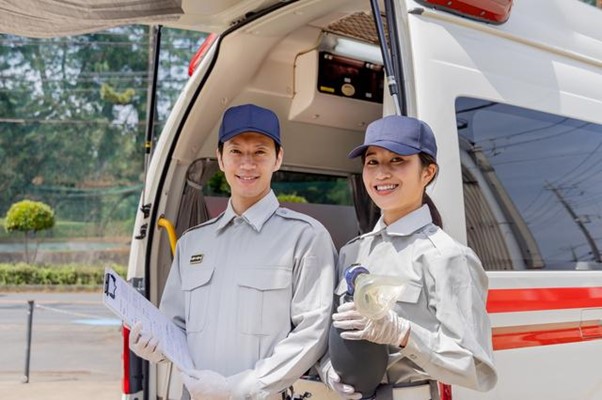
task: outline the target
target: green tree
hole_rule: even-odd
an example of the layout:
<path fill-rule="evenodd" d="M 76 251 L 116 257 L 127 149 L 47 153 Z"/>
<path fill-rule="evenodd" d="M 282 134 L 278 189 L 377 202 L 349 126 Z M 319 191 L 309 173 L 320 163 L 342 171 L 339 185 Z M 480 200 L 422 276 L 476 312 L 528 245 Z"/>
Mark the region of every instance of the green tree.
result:
<path fill-rule="evenodd" d="M 30 238 L 34 240 L 35 244 L 34 252 L 31 261 L 35 261 L 39 244 L 37 237 L 37 232 L 49 229 L 53 227 L 55 223 L 55 219 L 54 212 L 51 207 L 44 203 L 28 200 L 23 200 L 12 205 L 7 212 L 5 220 L 5 229 L 9 232 L 18 231 L 24 233 L 25 243 L 25 261 L 30 263 L 28 243 Z"/>
<path fill-rule="evenodd" d="M 121 208 L 128 207 L 127 213 L 134 214 L 142 176 L 147 94 L 149 84 L 148 61 L 149 27 L 132 25 L 87 35 L 52 39 L 33 39 L 0 34 L 0 157 L 0 215 L 13 203 L 25 197 L 48 202 L 56 210 L 58 218 L 92 221 L 101 229 L 109 215 L 122 215 Z M 157 134 L 186 80 L 188 62 L 206 35 L 200 33 L 166 29 L 163 34 L 160 62 L 156 130 Z M 132 189 L 127 200 L 121 195 L 112 197 L 94 193 L 110 188 Z"/>
<path fill-rule="evenodd" d="M 307 203 L 307 201 L 304 197 L 300 196 L 295 193 L 289 194 L 282 193 L 277 196 L 277 198 L 280 202 L 299 203 Z"/>

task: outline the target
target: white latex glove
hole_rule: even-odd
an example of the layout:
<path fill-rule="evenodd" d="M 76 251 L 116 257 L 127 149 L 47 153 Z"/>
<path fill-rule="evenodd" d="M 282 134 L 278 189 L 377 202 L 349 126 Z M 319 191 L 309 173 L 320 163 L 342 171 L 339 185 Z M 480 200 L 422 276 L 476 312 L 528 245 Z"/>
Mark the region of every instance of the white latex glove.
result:
<path fill-rule="evenodd" d="M 136 355 L 156 364 L 165 360 L 165 358 L 158 344 L 158 339 L 155 338 L 149 333 L 144 332 L 143 326 L 141 321 L 138 321 L 130 331 L 129 340 L 129 347 Z"/>
<path fill-rule="evenodd" d="M 408 321 L 400 317 L 391 309 L 382 319 L 374 320 L 369 319 L 361 315 L 357 310 L 354 302 L 348 302 L 339 306 L 336 313 L 332 316 L 334 327 L 344 330 L 340 335 L 343 339 L 352 340 L 367 340 L 375 343 L 395 346 L 400 347 L 405 340 L 410 330 L 410 325 Z"/>
<path fill-rule="evenodd" d="M 218 373 L 210 370 L 188 370 L 180 373 L 183 382 L 190 394 L 192 400 L 230 400 L 230 390 L 225 377 Z"/>
<path fill-rule="evenodd" d="M 226 378 L 227 383 L 231 391 L 231 398 L 234 400 L 246 399 L 263 400 L 270 398 L 270 393 L 262 389 L 260 382 L 257 377 L 255 370 L 251 369 L 247 369 Z"/>
<path fill-rule="evenodd" d="M 350 400 L 358 400 L 362 398 L 362 393 L 356 392 L 354 387 L 350 385 L 341 382 L 340 376 L 335 372 L 332 366 L 328 369 L 327 376 L 327 385 L 333 390 L 334 390 L 341 399 Z"/>

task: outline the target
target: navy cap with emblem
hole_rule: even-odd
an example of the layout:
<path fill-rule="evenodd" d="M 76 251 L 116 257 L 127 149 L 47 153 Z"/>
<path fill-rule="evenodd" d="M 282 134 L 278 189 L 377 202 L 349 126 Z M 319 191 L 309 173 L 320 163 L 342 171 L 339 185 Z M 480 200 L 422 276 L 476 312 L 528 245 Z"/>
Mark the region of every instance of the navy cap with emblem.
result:
<path fill-rule="evenodd" d="M 247 132 L 254 132 L 266 135 L 272 139 L 279 145 L 281 145 L 280 134 L 280 127 L 277 115 L 271 110 L 252 104 L 245 104 L 232 107 L 226 110 L 223 116 L 219 132 L 219 142 L 223 143 L 231 139 L 236 135 Z"/>
<path fill-rule="evenodd" d="M 378 146 L 400 155 L 411 155 L 423 152 L 430 155 L 436 159 L 437 151 L 437 147 L 435 137 L 430 127 L 426 123 L 415 118 L 405 116 L 391 115 L 379 119 L 369 124 L 366 130 L 364 143 L 351 151 L 347 157 L 354 158 L 363 155 L 369 146 Z"/>

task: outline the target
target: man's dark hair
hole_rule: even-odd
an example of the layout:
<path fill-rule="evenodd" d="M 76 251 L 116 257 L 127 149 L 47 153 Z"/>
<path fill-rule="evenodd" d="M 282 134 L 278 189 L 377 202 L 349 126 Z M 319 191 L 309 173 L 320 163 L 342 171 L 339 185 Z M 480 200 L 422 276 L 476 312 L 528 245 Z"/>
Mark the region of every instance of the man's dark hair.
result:
<path fill-rule="evenodd" d="M 220 141 L 219 143 L 218 141 L 218 150 L 221 156 L 222 154 L 223 156 L 223 151 L 224 143 Z M 272 140 L 275 146 L 276 155 L 278 155 L 281 148 L 281 144 L 280 146 L 276 141 Z"/>

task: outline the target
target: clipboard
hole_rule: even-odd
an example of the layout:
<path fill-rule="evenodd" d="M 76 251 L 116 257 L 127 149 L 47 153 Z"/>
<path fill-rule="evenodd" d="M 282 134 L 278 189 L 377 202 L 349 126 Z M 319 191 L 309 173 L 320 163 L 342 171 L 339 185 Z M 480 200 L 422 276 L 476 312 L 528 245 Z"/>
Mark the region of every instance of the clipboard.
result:
<path fill-rule="evenodd" d="M 103 283 L 103 304 L 122 320 L 124 324 L 130 327 L 141 321 L 145 329 L 158 339 L 159 347 L 164 355 L 181 371 L 189 370 L 194 368 L 194 364 L 190 355 L 185 332 L 177 326 L 168 318 L 153 304 L 122 278 L 112 268 L 105 268 Z"/>

